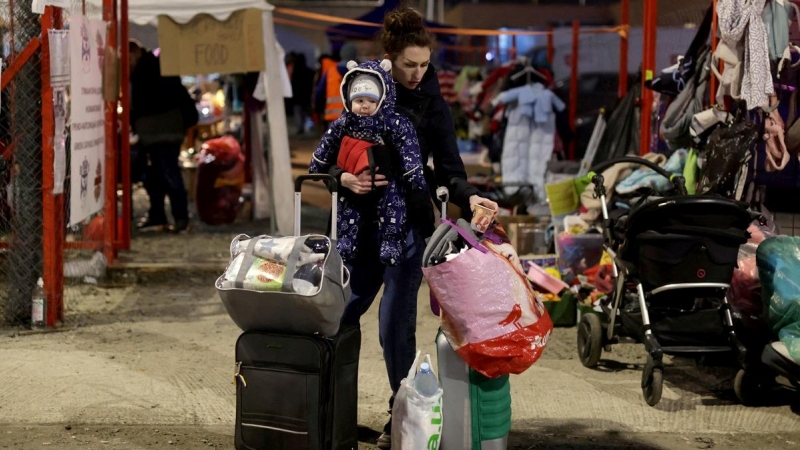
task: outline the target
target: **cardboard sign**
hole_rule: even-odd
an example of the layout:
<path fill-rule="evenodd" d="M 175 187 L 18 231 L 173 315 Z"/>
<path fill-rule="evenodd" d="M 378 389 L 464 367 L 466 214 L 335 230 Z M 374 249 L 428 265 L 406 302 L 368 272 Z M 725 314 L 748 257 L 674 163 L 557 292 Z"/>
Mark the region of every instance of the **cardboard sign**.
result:
<path fill-rule="evenodd" d="M 218 73 L 223 74 L 229 73 L 260 72 L 264 70 L 265 62 L 262 22 L 262 11 L 258 9 L 247 9 L 234 12 L 226 21 L 221 22 L 208 15 L 198 15 L 186 24 L 179 24 L 166 16 L 159 16 L 158 30 L 160 49 L 161 71 L 163 76 L 189 75 Z"/>

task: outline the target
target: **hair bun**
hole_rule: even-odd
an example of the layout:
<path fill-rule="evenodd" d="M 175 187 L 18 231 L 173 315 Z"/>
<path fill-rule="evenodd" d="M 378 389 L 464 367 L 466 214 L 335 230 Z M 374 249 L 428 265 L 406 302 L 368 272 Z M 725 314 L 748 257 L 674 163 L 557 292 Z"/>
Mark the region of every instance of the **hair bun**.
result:
<path fill-rule="evenodd" d="M 384 19 L 384 29 L 391 34 L 399 35 L 418 32 L 424 30 L 425 26 L 423 18 L 418 12 L 408 7 L 404 7 L 388 12 Z"/>

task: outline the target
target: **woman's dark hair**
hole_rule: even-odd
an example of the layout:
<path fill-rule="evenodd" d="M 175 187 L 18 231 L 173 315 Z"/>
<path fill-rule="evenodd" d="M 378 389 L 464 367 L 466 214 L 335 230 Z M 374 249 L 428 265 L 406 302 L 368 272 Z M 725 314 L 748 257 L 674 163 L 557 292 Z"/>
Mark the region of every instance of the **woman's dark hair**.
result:
<path fill-rule="evenodd" d="M 387 13 L 384 19 L 380 40 L 385 52 L 389 55 L 392 61 L 407 48 L 412 46 L 432 48 L 434 41 L 433 35 L 427 30 L 422 16 L 416 11 L 407 7 L 402 7 Z"/>

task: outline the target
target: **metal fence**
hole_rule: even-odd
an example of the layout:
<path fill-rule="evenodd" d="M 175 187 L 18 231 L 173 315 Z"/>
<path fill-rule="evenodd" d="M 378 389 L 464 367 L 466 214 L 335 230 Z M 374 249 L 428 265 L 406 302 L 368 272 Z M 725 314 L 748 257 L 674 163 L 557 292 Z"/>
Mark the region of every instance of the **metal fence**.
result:
<path fill-rule="evenodd" d="M 0 328 L 30 329 L 32 294 L 38 279 L 43 278 L 47 294 L 46 319 L 48 326 L 80 325 L 92 309 L 84 300 L 97 297 L 88 292 L 106 272 L 107 261 L 103 251 L 109 252 L 109 242 L 113 242 L 113 228 L 105 224 L 104 211 L 78 225 L 68 228 L 70 179 L 69 140 L 66 136 L 66 177 L 62 194 L 54 194 L 54 143 L 56 139 L 54 121 L 54 95 L 50 85 L 48 37 L 46 31 L 51 28 L 62 28 L 69 20 L 69 11 L 49 8 L 44 16 L 32 13 L 32 0 L 0 0 L 0 56 L 2 60 L 2 92 L 0 107 Z M 73 0 L 72 11 L 84 11 L 88 19 L 102 19 L 102 10 L 85 6 L 81 0 Z M 116 190 L 116 170 L 113 176 L 106 172 L 106 193 Z"/>
<path fill-rule="evenodd" d="M 69 187 L 71 180 L 70 175 L 71 171 L 67 169 L 63 226 L 60 231 L 63 235 L 64 246 L 63 261 L 63 286 L 62 295 L 63 313 L 62 326 L 79 326 L 85 324 L 93 312 L 98 310 L 105 298 L 100 299 L 96 286 L 105 275 L 108 262 L 103 252 L 105 233 L 105 215 L 103 211 L 76 225 L 67 228 L 70 215 Z M 92 21 L 102 19 L 102 9 L 81 0 L 71 0 L 71 11 L 63 11 L 64 24 L 69 25 L 71 16 L 79 12 Z M 103 176 L 107 183 L 116 184 L 116 179 L 109 180 Z M 66 149 L 70 149 L 68 140 Z M 72 162 L 68 159 L 68 168 Z"/>
<path fill-rule="evenodd" d="M 0 3 L 0 32 L 2 36 L 3 75 L 2 80 L 2 103 L 0 107 L 0 269 L 0 323 L 9 326 L 27 326 L 31 321 L 31 293 L 43 271 L 42 232 L 42 162 L 41 145 L 42 141 L 41 114 L 41 52 L 37 45 L 40 29 L 39 17 L 31 12 L 31 0 L 8 0 Z"/>

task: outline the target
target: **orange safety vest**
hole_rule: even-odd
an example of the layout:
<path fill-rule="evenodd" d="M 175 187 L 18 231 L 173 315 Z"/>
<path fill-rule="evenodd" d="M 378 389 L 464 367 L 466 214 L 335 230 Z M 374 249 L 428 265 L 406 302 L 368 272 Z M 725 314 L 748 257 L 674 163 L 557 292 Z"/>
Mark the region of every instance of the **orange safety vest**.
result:
<path fill-rule="evenodd" d="M 327 59 L 322 62 L 323 66 L 323 73 L 326 74 L 326 101 L 324 113 L 324 121 L 334 121 L 340 117 L 344 109 L 344 104 L 341 97 L 340 86 L 342 81 L 342 77 L 338 70 L 336 61 Z"/>

